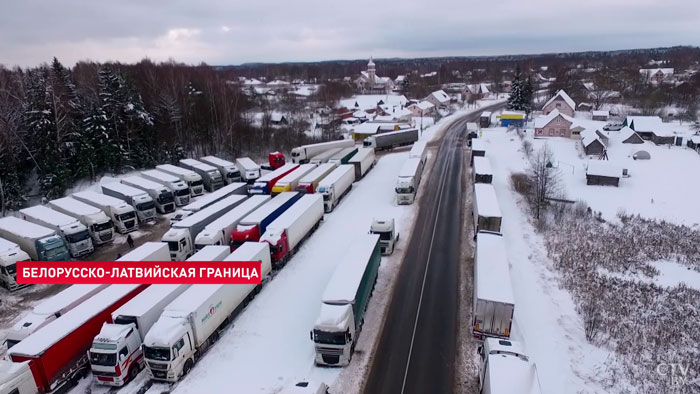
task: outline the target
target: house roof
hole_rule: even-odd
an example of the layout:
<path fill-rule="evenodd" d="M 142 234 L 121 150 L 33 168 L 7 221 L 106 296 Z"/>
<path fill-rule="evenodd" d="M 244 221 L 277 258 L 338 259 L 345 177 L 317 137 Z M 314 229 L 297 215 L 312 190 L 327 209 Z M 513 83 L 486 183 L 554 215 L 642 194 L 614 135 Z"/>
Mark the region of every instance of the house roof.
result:
<path fill-rule="evenodd" d="M 283 118 L 286 119 L 286 118 L 282 113 L 276 112 L 272 112 L 270 115 L 270 117 L 271 121 L 276 122 L 280 122 Z"/>
<path fill-rule="evenodd" d="M 601 110 L 594 110 L 593 112 L 592 110 L 592 115 L 595 116 L 609 116 L 609 111 Z"/>
<path fill-rule="evenodd" d="M 376 134 L 378 132 L 381 125 L 377 123 L 371 123 L 367 122 L 369 123 L 363 123 L 356 125 L 352 128 L 352 132 L 355 134 L 372 135 Z"/>
<path fill-rule="evenodd" d="M 560 113 L 557 109 L 544 116 L 540 116 L 535 119 L 534 128 L 542 128 L 546 126 L 553 120 L 560 115 L 564 119 L 574 124 L 574 118 L 567 115 Z"/>
<path fill-rule="evenodd" d="M 576 109 L 576 104 L 564 90 L 559 90 L 556 94 L 545 103 L 543 107 L 545 107 L 554 101 L 555 99 L 560 98 L 564 100 L 572 109 Z"/>
<path fill-rule="evenodd" d="M 646 74 L 648 76 L 654 75 L 660 71 L 665 75 L 663 76 L 673 75 L 674 73 L 674 68 L 650 68 L 648 69 L 641 69 L 638 71 L 642 74 Z"/>
<path fill-rule="evenodd" d="M 359 95 L 346 99 L 341 100 L 339 104 L 341 106 L 352 109 L 366 110 L 375 109 L 377 105 L 384 104 L 391 106 L 399 106 L 404 105 L 409 100 L 403 95 L 380 94 L 376 95 Z"/>
<path fill-rule="evenodd" d="M 581 132 L 582 142 L 585 147 L 587 147 L 594 143 L 596 141 L 597 141 L 604 147 L 606 147 L 606 145 L 602 139 L 600 138 L 598 132 L 594 129 L 592 129 L 588 128 Z"/>
<path fill-rule="evenodd" d="M 410 105 L 416 107 L 419 109 L 424 111 L 434 107 L 434 105 L 428 101 L 424 100 L 417 103 Z"/>
<path fill-rule="evenodd" d="M 447 103 L 451 100 L 450 99 L 448 95 L 443 91 L 445 90 L 438 90 L 431 93 L 431 96 L 438 100 L 438 102 L 442 104 Z"/>
<path fill-rule="evenodd" d="M 654 131 L 664 126 L 662 120 L 659 116 L 628 116 L 626 119 L 627 125 L 631 127 L 633 124 L 634 126 L 633 130 L 638 131 Z"/>
<path fill-rule="evenodd" d="M 620 178 L 622 175 L 622 169 L 619 167 L 607 161 L 598 160 L 588 161 L 587 171 L 586 169 L 586 175 L 609 177 Z"/>
<path fill-rule="evenodd" d="M 634 135 L 636 135 L 636 132 L 630 128 L 626 126 L 625 126 L 617 133 L 618 137 L 621 141 L 624 141 L 628 139 Z M 641 139 L 641 137 L 637 135 L 637 137 Z"/>

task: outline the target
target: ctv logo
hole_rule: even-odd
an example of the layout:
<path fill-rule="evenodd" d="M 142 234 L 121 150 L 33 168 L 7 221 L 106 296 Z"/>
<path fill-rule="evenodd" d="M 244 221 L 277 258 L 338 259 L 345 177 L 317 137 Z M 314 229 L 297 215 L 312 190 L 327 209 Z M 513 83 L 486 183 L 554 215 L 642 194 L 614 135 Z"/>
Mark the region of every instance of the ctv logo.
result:
<path fill-rule="evenodd" d="M 688 374 L 690 369 L 690 365 L 686 363 L 659 363 L 656 368 L 657 374 L 661 376 L 668 376 L 670 380 L 672 386 L 680 386 L 688 384 Z"/>

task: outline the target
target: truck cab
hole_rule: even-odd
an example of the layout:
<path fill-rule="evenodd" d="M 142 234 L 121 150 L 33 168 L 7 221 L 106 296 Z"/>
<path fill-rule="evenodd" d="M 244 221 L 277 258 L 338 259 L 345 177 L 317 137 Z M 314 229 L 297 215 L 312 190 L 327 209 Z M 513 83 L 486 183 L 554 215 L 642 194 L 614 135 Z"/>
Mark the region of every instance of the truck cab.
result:
<path fill-rule="evenodd" d="M 260 239 L 270 244 L 270 251 L 272 262 L 274 263 L 282 261 L 288 255 L 289 251 L 288 237 L 286 231 L 278 229 L 269 229 L 264 235 L 264 239 Z"/>
<path fill-rule="evenodd" d="M 102 244 L 113 241 L 114 237 L 114 224 L 112 220 L 103 213 L 99 215 L 91 216 L 86 219 L 88 222 L 88 230 L 96 244 Z"/>
<path fill-rule="evenodd" d="M 92 253 L 95 250 L 88 229 L 82 224 L 76 221 L 74 224 L 62 227 L 61 232 L 68 246 L 71 256 L 76 257 Z"/>
<path fill-rule="evenodd" d="M 89 358 L 93 376 L 98 383 L 113 386 L 122 386 L 127 382 L 133 379 L 143 367 L 143 361 L 140 335 L 134 323 L 128 324 L 104 324 L 100 332 L 95 338 L 89 353 Z"/>
<path fill-rule="evenodd" d="M 137 213 L 139 221 L 143 222 L 152 221 L 156 221 L 156 205 L 153 199 L 149 195 L 144 193 L 143 195 L 134 196 L 132 200 L 133 206 Z"/>
<path fill-rule="evenodd" d="M 17 261 L 29 261 L 30 259 L 29 255 L 20 249 L 17 245 L 11 244 L 7 241 L 0 239 L 0 247 L 2 247 L 5 242 L 13 246 L 10 248 L 3 248 L 4 250 L 0 251 L 0 285 L 10 291 L 14 291 L 29 285 L 25 284 L 18 284 L 16 281 L 16 273 L 17 269 L 16 265 Z"/>
<path fill-rule="evenodd" d="M 123 205 L 116 206 L 112 208 L 113 218 L 118 229 L 120 233 L 124 234 L 129 232 L 138 230 L 138 224 L 137 215 L 135 209 L 129 205 L 125 204 Z"/>
<path fill-rule="evenodd" d="M 333 305 L 322 303 L 320 314 L 310 334 L 311 339 L 315 344 L 316 349 L 315 356 L 315 361 L 316 365 L 324 365 L 341 366 L 348 365 L 354 349 L 355 343 L 353 339 L 355 335 L 355 318 L 351 304 L 340 305 Z"/>
<path fill-rule="evenodd" d="M 376 148 L 376 143 L 374 138 L 372 137 L 368 137 L 363 140 L 363 146 L 366 148 Z"/>
<path fill-rule="evenodd" d="M 188 210 L 178 210 L 173 217 L 170 218 L 170 224 L 171 226 L 176 223 L 180 221 L 193 214 L 193 212 Z"/>
<path fill-rule="evenodd" d="M 30 368 L 29 361 L 18 363 L 6 360 L 0 360 L 0 393 L 5 394 L 38 394 L 37 384 L 35 382 L 34 377 Z"/>
<path fill-rule="evenodd" d="M 416 186 L 413 177 L 400 177 L 397 181 L 395 190 L 397 195 L 397 201 L 399 205 L 406 204 L 410 204 L 414 202 L 415 198 Z"/>
<path fill-rule="evenodd" d="M 280 152 L 273 152 L 269 153 L 268 158 L 269 164 L 272 169 L 276 169 L 283 166 L 286 162 L 284 155 Z"/>
<path fill-rule="evenodd" d="M 479 392 L 485 394 L 503 394 L 516 392 L 530 394 L 541 394 L 541 390 L 535 363 L 529 359 L 519 342 L 494 338 L 488 338 L 477 349 L 479 357 Z"/>
<path fill-rule="evenodd" d="M 382 255 L 390 255 L 393 253 L 395 246 L 399 239 L 399 233 L 395 229 L 395 220 L 393 219 L 373 219 L 370 229 L 370 233 L 379 235 L 380 239 L 380 249 Z"/>
<path fill-rule="evenodd" d="M 322 186 L 318 188 L 317 192 L 323 195 L 324 207 L 325 212 L 328 213 L 332 211 L 334 207 L 335 196 L 334 189 L 331 187 Z"/>
<path fill-rule="evenodd" d="M 70 254 L 62 238 L 58 234 L 40 239 L 35 242 L 37 252 L 41 260 L 52 261 L 66 261 L 70 260 Z"/>
<path fill-rule="evenodd" d="M 258 225 L 238 225 L 232 233 L 231 238 L 231 249 L 234 250 L 244 243 L 247 242 L 255 242 L 259 240 L 261 235 Z"/>
<path fill-rule="evenodd" d="M 191 238 L 187 229 L 179 228 L 172 228 L 164 234 L 161 240 L 162 242 L 166 242 L 168 245 L 171 260 L 176 261 L 183 261 L 193 253 L 194 249 Z"/>
<path fill-rule="evenodd" d="M 158 341 L 149 340 L 148 334 L 143 346 L 143 351 L 146 362 L 149 377 L 155 380 L 175 382 L 182 376 L 186 375 L 191 369 L 194 364 L 195 347 L 194 338 L 194 334 L 187 324 L 182 324 L 187 321 L 185 320 L 168 316 L 161 316 L 160 321 L 165 319 L 173 321 L 166 336 L 164 332 L 158 332 Z M 167 341 L 162 339 L 167 337 Z"/>
<path fill-rule="evenodd" d="M 158 189 L 158 194 L 155 200 L 156 206 L 161 213 L 165 214 L 173 212 L 175 209 L 175 194 L 171 191 L 166 188 Z"/>

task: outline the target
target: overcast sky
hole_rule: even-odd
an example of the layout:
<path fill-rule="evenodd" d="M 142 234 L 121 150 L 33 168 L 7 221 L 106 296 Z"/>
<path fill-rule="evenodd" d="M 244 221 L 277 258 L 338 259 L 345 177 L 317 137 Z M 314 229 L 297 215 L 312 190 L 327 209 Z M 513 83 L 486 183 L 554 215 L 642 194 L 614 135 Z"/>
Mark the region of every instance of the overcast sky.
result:
<path fill-rule="evenodd" d="M 194 64 L 204 62 L 215 65 L 236 64 L 247 62 L 274 62 L 393 57 L 488 55 L 638 48 L 679 45 L 698 45 L 700 40 L 700 0 L 432 0 L 428 1 L 410 0 L 348 1 L 326 0 L 81 0 L 5 0 L 0 3 L 0 64 L 30 66 L 50 61 L 54 55 L 69 66 L 80 60 L 135 62 L 145 57 L 155 60 L 174 60 Z"/>

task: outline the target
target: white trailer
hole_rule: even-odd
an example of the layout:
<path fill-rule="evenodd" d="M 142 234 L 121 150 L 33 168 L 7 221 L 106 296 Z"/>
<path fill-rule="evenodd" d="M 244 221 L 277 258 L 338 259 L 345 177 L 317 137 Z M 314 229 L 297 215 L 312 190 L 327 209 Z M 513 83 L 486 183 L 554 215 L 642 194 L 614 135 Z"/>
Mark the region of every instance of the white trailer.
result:
<path fill-rule="evenodd" d="M 317 189 L 319 193 L 323 195 L 325 212 L 328 213 L 332 211 L 346 193 L 350 190 L 355 179 L 355 174 L 354 165 L 346 164 L 347 165 L 342 165 L 337 168 L 320 182 Z"/>
<path fill-rule="evenodd" d="M 515 303 L 512 290 L 505 242 L 500 234 L 488 233 L 478 233 L 476 240 L 474 270 L 474 285 L 472 330 L 475 337 L 480 338 L 487 336 L 493 337 L 506 338 L 510 336 Z"/>
<path fill-rule="evenodd" d="M 39 394 L 38 389 L 31 370 L 29 361 L 18 363 L 7 360 L 0 360 L 0 394 Z"/>
<path fill-rule="evenodd" d="M 368 137 L 363 142 L 364 147 L 371 147 L 377 150 L 393 149 L 395 147 L 403 146 L 412 144 L 419 139 L 418 129 L 405 129 L 391 132 L 383 133 Z"/>
<path fill-rule="evenodd" d="M 109 285 L 104 284 L 100 285 L 73 285 L 55 295 L 48 298 L 37 305 L 29 312 L 16 321 L 12 328 L 8 331 L 6 341 L 8 348 L 10 348 L 18 343 L 40 328 L 46 325 L 82 303 L 107 287 Z"/>
<path fill-rule="evenodd" d="M 204 183 L 204 186 L 207 191 L 212 192 L 221 188 L 224 184 L 224 179 L 220 171 L 216 167 L 199 161 L 194 159 L 181 159 L 178 164 L 184 168 L 192 171 L 200 175 Z"/>
<path fill-rule="evenodd" d="M 296 189 L 296 191 L 303 193 L 314 193 L 320 182 L 333 171 L 334 171 L 337 166 L 333 163 L 323 163 L 299 180 Z"/>
<path fill-rule="evenodd" d="M 149 194 L 137 188 L 135 188 L 119 182 L 110 182 L 112 183 L 101 184 L 102 194 L 116 198 L 125 202 L 132 206 L 136 212 L 140 223 L 141 222 L 156 221 L 156 206 L 154 201 Z"/>
<path fill-rule="evenodd" d="M 202 261 L 222 261 L 231 254 L 230 246 L 220 245 L 208 245 L 203 248 L 199 250 L 193 255 L 185 261 L 191 261 L 195 262 Z"/>
<path fill-rule="evenodd" d="M 190 371 L 198 359 L 219 336 L 221 331 L 231 319 L 233 314 L 253 296 L 258 286 L 254 285 L 193 285 L 166 307 L 160 318 L 147 334 L 144 343 L 144 355 L 147 362 L 149 377 L 155 380 L 175 382 Z M 231 261 L 261 261 L 262 265 L 261 275 L 264 279 L 270 273 L 269 248 L 266 243 L 245 243 L 224 260 Z"/>
<path fill-rule="evenodd" d="M 244 201 L 247 197 L 239 195 L 232 195 L 219 201 L 208 207 L 203 209 L 172 225 L 171 229 L 163 235 L 161 241 L 167 242 L 170 252 L 170 256 L 171 260 L 180 261 L 184 260 L 195 252 L 194 241 L 199 233 L 208 225 L 212 222 Z"/>
<path fill-rule="evenodd" d="M 175 202 L 176 206 L 182 206 L 188 204 L 191 198 L 189 188 L 186 183 L 179 178 L 164 172 L 156 170 L 141 171 L 141 176 L 148 180 L 155 182 L 167 187 L 174 195 Z"/>
<path fill-rule="evenodd" d="M 19 261 L 29 261 L 30 259 L 29 255 L 20 248 L 19 245 L 13 242 L 0 238 L 0 284 L 8 290 L 13 291 L 29 286 L 26 284 L 18 284 L 16 281 L 16 273 L 17 269 L 16 264 Z"/>
<path fill-rule="evenodd" d="M 92 253 L 94 249 L 93 243 L 89 233 L 87 227 L 73 217 L 41 205 L 31 207 L 20 210 L 23 219 L 36 224 L 56 230 L 65 242 L 72 257 L 78 257 Z"/>
<path fill-rule="evenodd" d="M 91 191 L 83 191 L 72 194 L 72 198 L 93 206 L 102 210 L 105 214 L 111 218 L 116 227 L 118 232 L 125 234 L 129 232 L 138 230 L 138 221 L 135 209 L 124 201 L 99 193 Z"/>
<path fill-rule="evenodd" d="M 324 151 L 314 156 L 309 159 L 309 163 L 316 164 L 318 164 L 327 163 L 331 157 L 332 157 L 342 150 L 345 148 L 343 148 L 337 147 L 339 148 L 335 148 Z"/>
<path fill-rule="evenodd" d="M 110 218 L 100 209 L 68 197 L 53 200 L 48 202 L 48 206 L 57 211 L 73 217 L 80 221 L 84 225 L 86 226 L 93 240 L 94 244 L 99 245 L 113 241 L 114 235 L 114 224 Z"/>
<path fill-rule="evenodd" d="M 214 192 L 200 198 L 199 198 L 181 209 L 171 218 L 171 225 L 178 222 L 191 215 L 231 195 L 247 195 L 247 185 L 244 183 L 236 182 L 225 186 Z"/>
<path fill-rule="evenodd" d="M 155 166 L 157 170 L 167 173 L 176 177 L 183 181 L 189 188 L 191 198 L 204 194 L 204 186 L 202 177 L 200 175 L 193 171 L 169 164 Z"/>
<path fill-rule="evenodd" d="M 237 165 L 230 161 L 219 158 L 215 156 L 207 156 L 199 158 L 201 161 L 217 168 L 221 174 L 225 183 L 228 184 L 236 182 L 240 182 L 243 180 L 241 172 Z"/>
<path fill-rule="evenodd" d="M 161 242 L 145 242 L 145 243 L 136 248 L 120 258 L 116 261 L 166 261 L 170 260 L 170 256 L 167 243 Z"/>
<path fill-rule="evenodd" d="M 89 351 L 89 358 L 93 377 L 97 383 L 112 386 L 122 386 L 135 378 L 145 365 L 142 354 L 142 343 L 147 333 L 160 316 L 164 308 L 192 285 L 186 284 L 159 284 L 150 286 L 113 312 L 112 317 L 113 323 L 104 323 L 98 335 L 94 338 L 93 343 Z"/>
<path fill-rule="evenodd" d="M 353 157 L 349 159 L 348 164 L 351 164 L 355 166 L 355 179 L 356 181 L 362 178 L 376 163 L 376 159 L 375 152 L 373 148 L 359 148 L 357 153 Z"/>
<path fill-rule="evenodd" d="M 205 227 L 195 238 L 195 250 L 199 250 L 209 245 L 226 245 L 228 248 L 231 240 L 231 234 L 241 220 L 249 214 L 267 202 L 272 198 L 268 195 L 260 195 L 251 197 L 241 204 L 223 215 Z"/>
<path fill-rule="evenodd" d="M 307 163 L 309 164 L 303 164 L 298 167 L 294 170 L 277 181 L 271 190 L 271 194 L 275 195 L 284 192 L 295 191 L 296 188 L 301 178 L 302 178 L 312 171 L 317 167 L 317 164 Z"/>
<path fill-rule="evenodd" d="M 514 341 L 491 338 L 487 338 L 478 349 L 480 358 L 479 369 L 479 392 L 485 394 L 542 394 L 536 366 L 525 353 L 520 343 Z"/>
<path fill-rule="evenodd" d="M 261 242 L 268 242 L 271 246 L 272 259 L 273 263 L 282 263 L 287 261 L 294 253 L 298 248 L 302 241 L 308 237 L 317 227 L 323 216 L 324 210 L 322 197 L 318 194 L 307 194 L 302 197 L 276 219 L 268 225 L 265 232 L 260 239 Z"/>
<path fill-rule="evenodd" d="M 19 245 L 21 249 L 29 255 L 32 260 L 48 261 L 63 261 L 70 260 L 70 255 L 64 241 L 56 230 L 29 222 L 20 219 L 15 217 L 5 217 L 0 219 L 0 237 Z"/>
<path fill-rule="evenodd" d="M 424 140 L 419 140 L 414 143 L 409 153 L 409 158 L 420 158 L 424 165 L 427 159 L 427 142 Z"/>
<path fill-rule="evenodd" d="M 424 161 L 420 158 L 409 158 L 402 167 L 399 173 L 395 189 L 397 196 L 397 202 L 399 205 L 408 204 L 412 204 L 415 200 L 421 180 L 424 167 Z"/>
<path fill-rule="evenodd" d="M 248 157 L 245 157 L 236 159 L 236 164 L 240 172 L 241 178 L 248 183 L 251 183 L 261 176 L 260 166 Z"/>
<path fill-rule="evenodd" d="M 146 192 L 154 201 L 157 211 L 162 214 L 174 212 L 175 208 L 175 194 L 165 186 L 159 183 L 137 176 L 129 176 L 131 177 L 122 178 L 120 183 Z"/>
<path fill-rule="evenodd" d="M 492 184 L 493 174 L 489 159 L 485 157 L 475 157 L 473 165 L 473 183 L 481 183 Z"/>
<path fill-rule="evenodd" d="M 291 152 L 292 162 L 295 163 L 306 163 L 314 156 L 318 155 L 320 153 L 330 149 L 351 147 L 355 145 L 355 141 L 351 139 L 345 139 L 343 140 L 339 140 L 327 142 L 305 145 L 293 148 Z"/>
<path fill-rule="evenodd" d="M 486 157 L 486 144 L 484 140 L 475 138 L 476 139 L 472 139 L 471 145 L 471 149 L 470 164 L 473 165 L 475 157 Z"/>
<path fill-rule="evenodd" d="M 495 189 L 491 184 L 477 183 L 474 185 L 473 208 L 473 221 L 475 238 L 479 232 L 487 231 L 490 232 L 500 233 L 501 229 L 502 215 L 496 195 Z"/>

